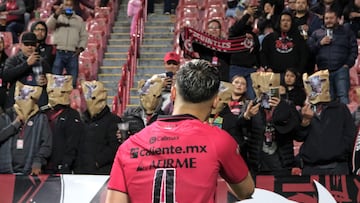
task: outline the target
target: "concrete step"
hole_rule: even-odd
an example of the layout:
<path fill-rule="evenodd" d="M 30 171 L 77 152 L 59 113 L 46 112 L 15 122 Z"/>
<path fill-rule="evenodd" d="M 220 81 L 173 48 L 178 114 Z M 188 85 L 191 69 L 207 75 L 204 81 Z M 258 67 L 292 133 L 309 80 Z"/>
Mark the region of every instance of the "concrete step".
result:
<path fill-rule="evenodd" d="M 122 70 L 121 71 L 122 66 L 101 66 L 99 70 L 99 73 L 110 74 L 120 74 Z"/>
<path fill-rule="evenodd" d="M 173 22 L 166 20 L 158 20 L 150 19 L 147 23 L 146 25 L 151 24 L 153 26 L 174 26 L 174 22 Z M 130 27 L 130 21 L 116 21 L 114 24 L 115 27 L 126 26 Z"/>
<path fill-rule="evenodd" d="M 173 32 L 174 29 L 174 25 L 164 26 L 160 26 L 146 25 L 144 31 L 146 32 L 144 33 L 153 32 Z M 113 28 L 113 32 L 115 33 L 122 32 L 129 32 L 130 28 L 131 27 L 118 26 L 114 26 Z"/>
<path fill-rule="evenodd" d="M 103 64 L 101 65 L 106 66 L 119 66 L 119 67 L 123 65 L 125 62 L 126 64 L 127 59 L 125 58 L 108 58 L 103 60 Z"/>

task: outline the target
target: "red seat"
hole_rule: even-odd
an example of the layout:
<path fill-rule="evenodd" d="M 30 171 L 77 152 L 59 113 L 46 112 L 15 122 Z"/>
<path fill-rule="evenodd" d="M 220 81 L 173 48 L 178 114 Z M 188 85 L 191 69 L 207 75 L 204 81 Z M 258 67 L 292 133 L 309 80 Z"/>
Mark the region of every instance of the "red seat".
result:
<path fill-rule="evenodd" d="M 4 48 L 6 49 L 12 46 L 13 44 L 13 40 L 11 32 L 0 32 L 1 34 L 0 36 L 3 38 L 4 42 Z"/>
<path fill-rule="evenodd" d="M 80 71 L 80 70 L 84 72 L 86 80 L 96 80 L 97 76 L 97 72 L 98 66 L 97 66 L 95 57 L 88 52 L 82 52 L 79 57 L 79 73 Z"/>
<path fill-rule="evenodd" d="M 191 27 L 195 29 L 199 29 L 200 28 L 199 23 L 200 23 L 198 18 L 184 18 L 181 20 L 177 21 L 175 28 L 175 33 L 178 33 L 183 27 L 188 26 L 186 27 Z"/>
<path fill-rule="evenodd" d="M 5 52 L 8 56 L 9 57 L 13 56 L 19 52 L 20 48 L 20 44 L 18 43 L 14 44 L 13 44 L 9 47 L 5 49 Z"/>
<path fill-rule="evenodd" d="M 91 31 L 90 33 L 89 31 L 88 42 L 89 43 L 95 43 L 99 44 L 102 50 L 105 51 L 106 47 L 106 40 L 104 32 L 100 31 Z"/>
<path fill-rule="evenodd" d="M 96 43 L 88 43 L 86 48 L 85 51 L 87 51 L 93 54 L 94 55 L 99 66 L 102 65 L 103 55 L 103 49 L 102 49 L 100 44 Z"/>
<path fill-rule="evenodd" d="M 110 22 L 112 26 L 114 23 L 115 18 L 114 14 L 113 9 L 112 9 L 109 7 L 96 7 L 94 13 L 94 17 L 97 18 L 105 18 L 110 19 Z"/>
<path fill-rule="evenodd" d="M 203 17 L 208 18 L 224 18 L 225 16 L 225 11 L 223 7 L 209 7 L 205 9 L 205 16 Z"/>
<path fill-rule="evenodd" d="M 177 18 L 178 20 L 184 18 L 189 18 L 187 17 L 193 18 L 197 18 L 201 17 L 199 15 L 199 9 L 196 7 L 179 7 L 176 12 L 177 16 Z"/>
<path fill-rule="evenodd" d="M 88 32 L 95 31 L 102 31 L 106 34 L 105 35 L 107 39 L 110 35 L 110 26 L 108 20 L 105 18 L 95 18 L 87 22 L 87 28 Z"/>

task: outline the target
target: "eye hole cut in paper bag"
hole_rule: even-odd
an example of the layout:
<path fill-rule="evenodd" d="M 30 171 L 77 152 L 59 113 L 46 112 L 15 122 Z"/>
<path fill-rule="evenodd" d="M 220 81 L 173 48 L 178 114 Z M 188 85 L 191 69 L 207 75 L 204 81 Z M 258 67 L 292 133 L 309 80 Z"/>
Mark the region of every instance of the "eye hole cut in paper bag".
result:
<path fill-rule="evenodd" d="M 328 70 L 320 70 L 322 71 L 318 71 L 310 76 L 306 73 L 303 74 L 303 81 L 305 89 L 308 99 L 309 103 L 314 104 L 316 104 L 320 102 L 327 102 L 331 101 L 330 92 L 329 78 L 329 74 Z"/>

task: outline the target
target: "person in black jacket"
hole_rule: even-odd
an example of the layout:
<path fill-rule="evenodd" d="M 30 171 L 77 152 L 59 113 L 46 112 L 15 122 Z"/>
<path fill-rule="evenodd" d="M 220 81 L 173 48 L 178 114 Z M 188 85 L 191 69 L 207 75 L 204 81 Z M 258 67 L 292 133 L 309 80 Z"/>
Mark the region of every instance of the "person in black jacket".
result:
<path fill-rule="evenodd" d="M 49 98 L 49 103 L 46 110 L 43 111 L 47 115 L 53 135 L 53 149 L 47 165 L 45 173 L 70 173 L 74 170 L 74 165 L 78 152 L 78 148 L 81 136 L 84 132 L 82 123 L 78 112 L 70 107 L 70 94 L 72 90 L 72 78 L 69 74 L 68 76 L 47 74 L 48 85 L 47 86 L 47 91 Z"/>
<path fill-rule="evenodd" d="M 357 132 L 351 113 L 346 105 L 335 100 L 331 100 L 329 89 L 329 75 L 328 70 L 323 70 L 317 72 L 310 76 L 304 75 L 304 84 L 309 102 L 302 108 L 301 113 L 302 118 L 298 134 L 299 141 L 303 141 L 299 154 L 302 171 L 302 175 L 344 175 L 350 173 L 351 157 Z"/>
<path fill-rule="evenodd" d="M 3 74 L 3 81 L 10 83 L 9 95 L 8 100 L 5 105 L 5 108 L 10 108 L 14 103 L 14 95 L 15 85 L 17 81 L 19 81 L 27 85 L 37 86 L 41 86 L 43 90 L 41 95 L 37 103 L 39 107 L 47 105 L 48 101 L 46 90 L 46 86 L 47 82 L 46 80 L 45 73 L 50 73 L 51 71 L 50 67 L 44 59 L 36 52 L 35 53 L 37 40 L 35 34 L 31 32 L 27 32 L 22 35 L 21 44 L 21 51 L 6 60 L 4 69 Z"/>
<path fill-rule="evenodd" d="M 264 39 L 262 43 L 262 49 L 260 53 L 261 66 L 269 71 L 272 71 L 276 73 L 281 73 L 283 76 L 287 68 L 293 68 L 301 74 L 305 71 L 305 68 L 308 62 L 308 50 L 306 46 L 306 42 L 303 40 L 298 31 L 293 28 L 293 20 L 292 15 L 289 11 L 284 11 L 280 16 L 279 28 L 272 33 L 268 34 Z"/>
<path fill-rule="evenodd" d="M 87 106 L 87 110 L 83 118 L 85 131 L 82 136 L 80 141 L 78 154 L 75 169 L 75 173 L 86 174 L 109 174 L 112 166 L 115 155 L 120 143 L 118 141 L 116 135 L 118 123 L 122 122 L 121 118 L 111 113 L 109 108 L 106 103 L 107 94 L 102 83 L 97 81 L 82 81 L 82 86 Z"/>
<path fill-rule="evenodd" d="M 306 98 L 306 94 L 301 81 L 302 81 L 300 74 L 295 71 L 296 70 L 291 69 L 287 69 L 285 73 L 283 86 L 285 87 L 285 93 L 282 97 L 290 104 L 291 104 L 295 106 L 302 107 L 304 104 Z"/>
<path fill-rule="evenodd" d="M 46 23 L 42 21 L 36 21 L 38 22 L 34 22 L 31 26 L 31 32 L 32 32 L 36 35 L 38 43 L 36 50 L 44 60 L 48 63 L 50 67 L 52 67 L 54 62 L 55 56 L 55 52 L 56 50 L 54 46 L 52 45 L 47 44 L 46 41 L 48 33 L 48 31 Z"/>
<path fill-rule="evenodd" d="M 5 62 L 8 57 L 6 53 L 5 54 L 4 41 L 3 37 L 0 37 L 0 94 L 5 96 L 3 97 L 6 98 L 7 96 L 7 84 L 3 79 L 3 71 L 5 66 Z M 3 105 L 5 104 L 4 102 L 4 104 L 0 107 L 4 107 Z M 4 101 L 5 102 L 5 99 Z"/>
<path fill-rule="evenodd" d="M 256 7 L 248 6 L 243 17 L 234 24 L 229 30 L 229 38 L 240 37 L 246 35 L 246 37 L 252 41 L 252 46 L 249 50 L 245 51 L 238 52 L 231 55 L 230 63 L 230 67 L 229 78 L 233 78 L 233 76 L 238 75 L 244 76 L 247 81 L 247 94 L 250 99 L 254 99 L 255 95 L 254 91 L 252 87 L 252 82 L 250 78 L 250 74 L 256 71 L 256 70 L 259 65 L 259 54 L 260 44 L 257 35 L 252 31 L 253 29 L 252 25 L 254 20 L 254 16 L 256 11 Z"/>

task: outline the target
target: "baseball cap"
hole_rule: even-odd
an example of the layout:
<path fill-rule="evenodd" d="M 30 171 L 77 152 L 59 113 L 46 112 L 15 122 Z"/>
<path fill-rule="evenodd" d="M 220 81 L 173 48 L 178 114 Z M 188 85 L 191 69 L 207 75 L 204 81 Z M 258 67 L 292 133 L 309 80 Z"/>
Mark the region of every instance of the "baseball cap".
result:
<path fill-rule="evenodd" d="M 173 52 L 167 52 L 164 57 L 164 62 L 170 61 L 171 60 L 175 61 L 179 63 L 180 61 L 180 57 L 177 53 Z"/>
<path fill-rule="evenodd" d="M 24 43 L 37 43 L 37 39 L 35 34 L 31 32 L 27 32 L 23 34 L 22 33 L 21 42 Z"/>

